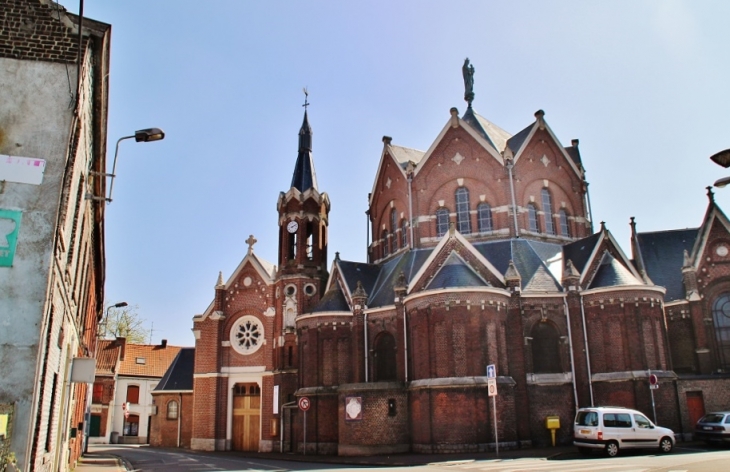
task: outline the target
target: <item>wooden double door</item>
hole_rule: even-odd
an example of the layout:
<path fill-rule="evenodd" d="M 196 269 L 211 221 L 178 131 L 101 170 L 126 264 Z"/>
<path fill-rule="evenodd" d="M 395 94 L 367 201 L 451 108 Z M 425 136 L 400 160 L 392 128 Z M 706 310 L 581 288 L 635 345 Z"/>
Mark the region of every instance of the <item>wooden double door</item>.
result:
<path fill-rule="evenodd" d="M 260 428 L 260 417 L 261 395 L 260 388 L 256 383 L 250 384 L 236 384 L 234 388 L 233 401 L 232 424 L 232 449 L 240 451 L 250 451 L 257 452 L 259 448 Z"/>

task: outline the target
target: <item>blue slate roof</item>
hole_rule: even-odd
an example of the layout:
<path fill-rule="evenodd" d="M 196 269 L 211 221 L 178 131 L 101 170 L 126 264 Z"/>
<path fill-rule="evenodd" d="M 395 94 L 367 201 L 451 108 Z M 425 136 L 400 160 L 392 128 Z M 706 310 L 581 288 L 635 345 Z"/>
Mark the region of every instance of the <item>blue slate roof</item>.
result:
<path fill-rule="evenodd" d="M 578 168 L 582 168 L 582 163 L 579 148 L 576 146 L 569 146 L 571 147 L 566 147 L 564 148 L 566 152 L 571 158 L 578 167 Z"/>
<path fill-rule="evenodd" d="M 324 312 L 331 312 L 350 311 L 350 307 L 347 302 L 339 284 L 333 284 L 332 288 L 326 292 L 324 296 L 312 311 L 313 313 Z"/>
<path fill-rule="evenodd" d="M 297 188 L 301 193 L 312 188 L 318 191 L 316 176 L 312 159 L 312 129 L 308 121 L 307 112 L 305 111 L 303 123 L 299 133 L 299 146 L 298 155 L 291 183 L 291 187 Z"/>
<path fill-rule="evenodd" d="M 155 392 L 160 391 L 168 391 L 193 390 L 193 381 L 195 352 L 195 348 L 181 348 L 177 355 L 154 390 Z"/>
<path fill-rule="evenodd" d="M 475 243 L 475 247 L 502 275 L 506 272 L 509 265 L 509 261 L 512 260 L 522 280 L 522 288 L 526 291 L 562 291 L 561 285 L 548 268 L 547 261 L 558 256 L 563 248 L 558 244 L 538 242 L 525 239 L 513 239 L 511 240 L 482 243 Z"/>
<path fill-rule="evenodd" d="M 630 270 L 613 257 L 610 253 L 605 252 L 598 269 L 588 288 L 595 288 L 626 285 L 642 285 L 643 283 L 634 276 Z"/>
<path fill-rule="evenodd" d="M 667 302 L 685 298 L 686 294 L 684 288 L 681 269 L 684 261 L 683 254 L 686 249 L 690 254 L 700 229 L 689 229 L 643 233 L 638 233 L 637 237 L 641 254 L 647 274 L 654 284 L 665 287 L 667 291 L 665 297 Z"/>
<path fill-rule="evenodd" d="M 528 136 L 531 131 L 534 125 L 533 123 L 516 134 L 507 141 L 507 145 L 513 153 L 516 153 L 520 148 Z"/>
<path fill-rule="evenodd" d="M 401 272 L 405 274 L 406 282 L 410 282 L 415 275 L 432 252 L 433 248 L 425 249 L 412 250 L 405 252 L 386 262 L 382 265 L 379 276 L 369 297 L 368 306 L 375 307 L 392 305 L 394 300 L 394 288 Z"/>
<path fill-rule="evenodd" d="M 592 235 L 569 244 L 563 247 L 564 261 L 571 260 L 578 271 L 582 273 L 602 233 L 598 232 Z"/>
<path fill-rule="evenodd" d="M 480 287 L 489 286 L 489 283 L 482 279 L 478 274 L 453 252 L 452 252 L 427 286 L 426 288 L 430 290 L 435 289 L 455 288 L 462 287 Z"/>
<path fill-rule="evenodd" d="M 379 265 L 362 263 L 339 260 L 338 265 L 343 278 L 346 282 L 348 289 L 351 294 L 356 290 L 358 280 L 360 281 L 366 293 L 371 294 L 380 273 L 381 268 Z"/>

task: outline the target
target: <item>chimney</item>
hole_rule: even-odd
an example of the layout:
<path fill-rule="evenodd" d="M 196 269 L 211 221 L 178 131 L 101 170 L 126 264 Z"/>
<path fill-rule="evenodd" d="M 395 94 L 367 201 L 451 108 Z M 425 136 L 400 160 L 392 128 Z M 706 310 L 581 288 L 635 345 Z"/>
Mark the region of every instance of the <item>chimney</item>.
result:
<path fill-rule="evenodd" d="M 166 348 L 167 344 L 167 339 L 162 339 L 161 342 L 161 346 L 162 348 Z"/>
<path fill-rule="evenodd" d="M 120 347 L 120 360 L 124 361 L 125 357 L 126 337 L 117 337 L 115 341 L 116 345 Z"/>

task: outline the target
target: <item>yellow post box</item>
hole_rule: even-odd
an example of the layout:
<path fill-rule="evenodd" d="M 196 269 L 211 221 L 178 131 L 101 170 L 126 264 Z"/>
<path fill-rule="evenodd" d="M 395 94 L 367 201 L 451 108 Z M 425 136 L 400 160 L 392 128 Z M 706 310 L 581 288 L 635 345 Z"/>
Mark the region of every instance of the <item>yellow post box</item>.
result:
<path fill-rule="evenodd" d="M 551 430 L 552 441 L 552 445 L 554 448 L 555 444 L 556 430 L 560 428 L 560 418 L 557 416 L 548 416 L 545 420 L 545 424 L 547 429 Z"/>

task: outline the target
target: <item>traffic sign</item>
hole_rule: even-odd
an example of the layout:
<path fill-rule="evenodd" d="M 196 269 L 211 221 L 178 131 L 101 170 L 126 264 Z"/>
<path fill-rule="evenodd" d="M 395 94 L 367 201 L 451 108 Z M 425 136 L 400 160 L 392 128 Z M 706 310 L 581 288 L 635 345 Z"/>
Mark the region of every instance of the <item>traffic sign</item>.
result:
<path fill-rule="evenodd" d="M 495 379 L 496 377 L 496 369 L 494 364 L 491 364 L 487 366 L 487 377 L 491 379 Z"/>
<path fill-rule="evenodd" d="M 299 409 L 305 412 L 309 410 L 311 405 L 310 399 L 307 397 L 301 397 L 298 401 L 298 403 Z"/>
<path fill-rule="evenodd" d="M 488 396 L 492 397 L 497 396 L 497 385 L 496 378 L 488 378 L 487 386 L 488 388 Z"/>
<path fill-rule="evenodd" d="M 658 379 L 656 375 L 654 374 L 650 374 L 649 378 L 649 382 L 652 387 L 657 386 L 658 388 Z"/>

